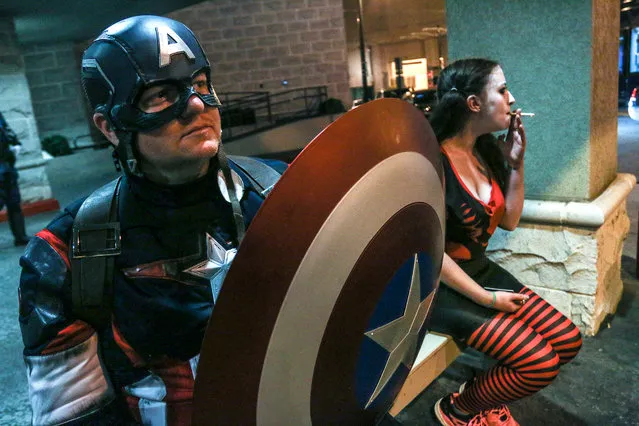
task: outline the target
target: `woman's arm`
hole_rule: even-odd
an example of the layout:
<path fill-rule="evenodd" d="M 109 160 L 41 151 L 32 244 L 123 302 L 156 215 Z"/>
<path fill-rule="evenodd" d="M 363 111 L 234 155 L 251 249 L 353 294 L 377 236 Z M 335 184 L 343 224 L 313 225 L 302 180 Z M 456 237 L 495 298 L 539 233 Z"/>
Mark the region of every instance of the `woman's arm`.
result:
<path fill-rule="evenodd" d="M 523 294 L 506 292 L 489 292 L 477 283 L 456 264 L 445 252 L 442 266 L 441 279 L 446 285 L 477 303 L 483 306 L 490 307 L 497 310 L 507 312 L 514 312 L 529 298 Z"/>
<path fill-rule="evenodd" d="M 507 135 L 499 138 L 502 143 L 502 148 L 505 158 L 512 169 L 508 181 L 507 192 L 505 195 L 505 212 L 499 226 L 507 230 L 511 231 L 515 229 L 519 222 L 523 208 L 524 200 L 524 157 L 527 144 L 524 126 L 521 120 L 521 109 L 517 109 L 511 119 Z"/>
<path fill-rule="evenodd" d="M 524 201 L 524 163 L 522 159 L 520 166 L 516 169 L 512 169 L 510 174 L 507 188 L 508 188 L 505 198 L 505 212 L 499 225 L 502 228 L 511 231 L 517 227 L 522 213 Z"/>

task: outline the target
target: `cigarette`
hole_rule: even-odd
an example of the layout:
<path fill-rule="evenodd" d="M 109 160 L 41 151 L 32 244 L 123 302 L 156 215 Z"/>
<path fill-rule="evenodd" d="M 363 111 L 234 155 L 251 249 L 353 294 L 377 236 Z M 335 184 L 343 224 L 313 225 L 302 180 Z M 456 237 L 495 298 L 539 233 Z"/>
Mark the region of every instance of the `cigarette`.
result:
<path fill-rule="evenodd" d="M 534 117 L 535 115 L 535 113 L 531 113 L 523 112 L 519 115 L 526 117 Z M 516 113 L 514 112 L 510 112 L 510 115 L 516 115 Z"/>

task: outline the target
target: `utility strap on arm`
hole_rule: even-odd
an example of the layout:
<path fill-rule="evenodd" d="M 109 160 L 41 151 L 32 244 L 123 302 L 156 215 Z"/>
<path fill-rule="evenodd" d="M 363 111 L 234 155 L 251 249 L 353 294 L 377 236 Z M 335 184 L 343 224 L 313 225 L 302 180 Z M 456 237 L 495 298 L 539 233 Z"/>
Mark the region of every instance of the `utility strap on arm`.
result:
<path fill-rule="evenodd" d="M 228 155 L 228 158 L 240 169 L 245 173 L 259 191 L 262 196 L 266 197 L 282 175 L 270 166 L 260 161 L 250 157 Z"/>
<path fill-rule="evenodd" d="M 74 221 L 70 258 L 72 274 L 72 299 L 73 311 L 79 318 L 88 322 L 96 329 L 110 323 L 112 308 L 113 286 L 113 276 L 115 257 L 121 253 L 120 236 L 120 225 L 118 219 L 118 198 L 121 176 L 95 191 L 84 201 L 77 214 Z"/>

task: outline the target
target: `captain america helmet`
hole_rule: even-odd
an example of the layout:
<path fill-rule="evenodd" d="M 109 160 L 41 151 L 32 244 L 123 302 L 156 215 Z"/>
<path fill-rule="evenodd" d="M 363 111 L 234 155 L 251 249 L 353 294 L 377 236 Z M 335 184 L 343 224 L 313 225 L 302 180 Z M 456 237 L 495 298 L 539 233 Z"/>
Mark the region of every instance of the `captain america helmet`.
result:
<path fill-rule="evenodd" d="M 209 62 L 199 42 L 191 30 L 180 22 L 160 16 L 142 15 L 124 19 L 110 26 L 97 37 L 85 51 L 82 60 L 81 80 L 86 97 L 94 112 L 102 113 L 118 132 L 146 132 L 160 127 L 183 114 L 191 96 L 196 95 L 208 106 L 217 108 L 221 105 L 211 83 Z M 162 85 L 163 102 L 149 106 L 140 105 L 140 97 L 146 89 Z M 202 90 L 193 87 L 192 79 L 203 72 L 206 76 L 206 87 Z"/>

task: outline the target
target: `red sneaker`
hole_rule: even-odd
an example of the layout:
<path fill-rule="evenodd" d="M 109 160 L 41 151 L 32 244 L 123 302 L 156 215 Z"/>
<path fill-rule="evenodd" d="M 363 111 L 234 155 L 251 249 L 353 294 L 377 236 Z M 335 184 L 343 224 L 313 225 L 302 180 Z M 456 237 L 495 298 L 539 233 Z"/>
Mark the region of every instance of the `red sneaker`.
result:
<path fill-rule="evenodd" d="M 518 422 L 513 418 L 511 413 L 507 406 L 503 404 L 495 408 L 481 411 L 480 414 L 485 420 L 486 424 L 490 426 L 520 426 Z M 458 393 L 461 394 L 465 389 L 469 382 L 464 382 L 460 387 Z"/>
<path fill-rule="evenodd" d="M 518 422 L 513 418 L 510 411 L 506 405 L 501 405 L 496 408 L 482 411 L 482 415 L 485 416 L 488 425 L 493 426 L 520 426 Z"/>
<path fill-rule="evenodd" d="M 473 416 L 470 415 L 461 417 L 455 414 L 452 408 L 452 398 L 458 395 L 457 393 L 453 393 L 442 398 L 437 401 L 434 407 L 434 413 L 441 425 L 448 426 L 490 426 L 486 421 L 487 419 L 480 413 Z"/>

